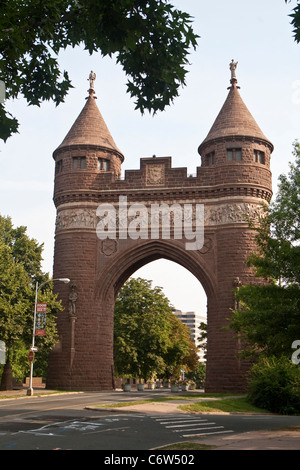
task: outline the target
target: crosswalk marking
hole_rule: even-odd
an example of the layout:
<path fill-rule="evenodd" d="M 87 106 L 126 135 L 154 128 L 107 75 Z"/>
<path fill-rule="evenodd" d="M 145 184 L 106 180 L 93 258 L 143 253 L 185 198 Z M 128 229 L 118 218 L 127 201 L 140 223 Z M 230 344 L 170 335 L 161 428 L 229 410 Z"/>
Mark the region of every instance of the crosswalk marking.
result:
<path fill-rule="evenodd" d="M 193 416 L 194 417 L 180 417 L 176 416 L 172 417 L 163 417 L 153 416 L 152 418 L 167 429 L 174 433 L 178 433 L 184 438 L 188 437 L 207 436 L 213 434 L 217 434 L 230 433 L 235 431 L 229 430 L 225 430 L 224 426 L 220 425 L 216 425 L 216 423 L 207 419 L 198 418 Z"/>
<path fill-rule="evenodd" d="M 182 430 L 183 429 L 177 430 L 172 431 L 174 432 L 191 432 L 207 430 L 216 429 L 224 429 L 224 426 L 208 426 L 210 427 L 206 427 L 197 429 L 198 428 L 194 429 L 190 429 Z"/>
<path fill-rule="evenodd" d="M 204 425 L 208 424 L 207 421 L 202 423 L 199 421 L 195 421 L 197 422 L 186 424 L 182 424 L 167 426 L 164 427 L 168 428 L 187 427 L 191 426 Z M 212 424 L 217 424 L 215 423 L 209 423 Z"/>
<path fill-rule="evenodd" d="M 192 421 L 189 419 L 185 419 L 182 421 L 161 421 L 161 424 L 164 424 L 166 426 L 167 424 L 171 424 L 173 426 L 183 426 L 185 425 L 181 423 L 189 423 Z M 195 422 L 200 423 L 208 422 L 207 421 L 207 419 L 200 419 Z M 177 424 L 174 424 L 175 423 Z"/>

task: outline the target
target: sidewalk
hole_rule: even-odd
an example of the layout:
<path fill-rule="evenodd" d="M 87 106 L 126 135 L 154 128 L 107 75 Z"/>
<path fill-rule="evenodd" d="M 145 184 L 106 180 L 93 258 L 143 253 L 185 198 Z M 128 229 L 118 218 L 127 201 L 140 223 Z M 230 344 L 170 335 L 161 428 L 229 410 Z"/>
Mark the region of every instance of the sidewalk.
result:
<path fill-rule="evenodd" d="M 187 442 L 192 442 L 200 445 L 212 446 L 212 450 L 300 450 L 300 429 L 294 430 L 283 429 L 247 432 L 224 437 L 210 437 L 199 439 L 191 439 Z M 176 401 L 172 400 L 172 402 L 152 402 L 129 406 L 119 407 L 112 407 L 114 406 L 100 408 L 95 406 L 86 408 L 94 411 L 105 412 L 132 413 L 141 413 L 154 415 L 157 414 L 170 414 L 179 413 L 186 414 L 186 412 L 177 408 L 179 404 L 183 404 L 184 400 Z M 51 394 L 51 390 L 46 390 L 42 387 L 34 389 L 34 396 L 27 396 L 27 388 L 23 387 L 23 389 L 8 391 L 0 391 L 0 398 L 6 397 L 12 399 L 24 398 L 31 399 L 42 394 Z"/>
<path fill-rule="evenodd" d="M 24 397 L 27 397 L 27 393 L 28 387 L 24 386 L 21 389 L 7 390 L 4 391 L 0 390 L 0 402 L 1 404 L 1 399 L 16 399 Z M 53 390 L 45 389 L 45 386 L 41 386 L 39 387 L 34 387 L 34 392 L 33 396 L 28 396 L 28 398 L 34 398 L 34 396 L 36 396 L 45 395 L 45 396 L 53 394 L 74 393 L 82 393 L 80 392 L 64 392 Z"/>

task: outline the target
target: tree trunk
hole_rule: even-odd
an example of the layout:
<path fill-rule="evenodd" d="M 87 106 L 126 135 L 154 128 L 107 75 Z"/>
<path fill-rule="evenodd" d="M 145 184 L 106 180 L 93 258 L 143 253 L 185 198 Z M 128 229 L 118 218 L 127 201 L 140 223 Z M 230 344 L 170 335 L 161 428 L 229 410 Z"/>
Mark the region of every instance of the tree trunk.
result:
<path fill-rule="evenodd" d="M 12 390 L 13 388 L 12 372 L 12 368 L 9 361 L 8 360 L 4 366 L 4 368 L 1 380 L 0 390 Z"/>

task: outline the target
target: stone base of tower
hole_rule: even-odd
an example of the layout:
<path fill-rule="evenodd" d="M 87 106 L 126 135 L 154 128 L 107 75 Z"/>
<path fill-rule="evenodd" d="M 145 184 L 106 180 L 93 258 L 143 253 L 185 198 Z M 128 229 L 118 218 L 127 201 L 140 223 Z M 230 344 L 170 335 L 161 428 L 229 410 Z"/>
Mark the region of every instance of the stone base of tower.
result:
<path fill-rule="evenodd" d="M 216 232 L 216 252 L 217 256 L 216 267 L 218 281 L 214 297 L 208 306 L 207 319 L 207 373 L 205 387 L 205 391 L 211 393 L 242 393 L 246 391 L 249 370 L 251 366 L 251 361 L 241 359 L 241 354 L 244 346 L 242 340 L 233 330 L 228 327 L 233 311 L 237 307 L 236 302 L 235 289 L 242 285 L 261 283 L 261 279 L 255 277 L 252 268 L 247 265 L 247 260 L 250 254 L 256 251 L 255 232 L 245 227 L 240 228 L 229 225 Z"/>
<path fill-rule="evenodd" d="M 102 356 L 98 354 L 93 356 L 92 349 L 86 348 L 86 351 L 76 351 L 73 358 L 68 354 L 64 357 L 63 355 L 53 351 L 49 359 L 48 371 L 46 385 L 46 389 L 56 389 L 70 391 L 109 391 L 114 390 L 115 386 L 114 379 L 114 374 L 112 361 L 108 359 L 107 350 Z"/>
<path fill-rule="evenodd" d="M 54 289 L 59 295 L 64 310 L 57 315 L 57 329 L 59 340 L 50 353 L 48 364 L 46 387 L 50 389 L 93 391 L 110 390 L 114 389 L 113 364 L 113 319 L 114 299 L 109 294 L 104 302 L 96 296 L 95 275 L 97 268 L 99 248 L 99 241 L 94 230 L 86 230 L 81 232 L 76 229 L 57 233 L 55 241 L 54 279 L 65 277 L 69 277 L 71 281 L 67 286 L 58 282 L 54 284 Z"/>
<path fill-rule="evenodd" d="M 109 370 L 107 373 L 103 373 L 101 377 L 93 377 L 93 374 L 89 372 L 88 367 L 85 372 L 82 373 L 82 377 L 80 374 L 71 375 L 63 372 L 55 371 L 54 372 L 50 371 L 50 373 L 46 383 L 46 388 L 52 390 L 77 391 L 112 391 L 115 389 L 113 376 Z"/>
<path fill-rule="evenodd" d="M 247 378 L 250 366 L 250 364 L 246 362 L 241 363 L 233 358 L 231 358 L 230 362 L 222 365 L 221 362 L 214 364 L 207 363 L 207 374 L 205 384 L 205 393 L 245 393 L 247 390 Z"/>

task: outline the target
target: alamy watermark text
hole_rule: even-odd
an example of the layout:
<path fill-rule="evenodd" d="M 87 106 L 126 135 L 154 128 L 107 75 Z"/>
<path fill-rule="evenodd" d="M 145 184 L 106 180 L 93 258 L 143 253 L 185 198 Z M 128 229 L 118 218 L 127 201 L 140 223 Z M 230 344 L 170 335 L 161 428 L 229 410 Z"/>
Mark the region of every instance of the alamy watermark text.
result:
<path fill-rule="evenodd" d="M 177 203 L 171 204 L 151 204 L 148 208 L 146 205 L 139 203 L 128 205 L 127 196 L 120 196 L 118 205 L 110 204 L 102 204 L 98 206 L 96 213 L 99 219 L 96 230 L 98 238 L 102 240 L 107 238 L 114 239 L 125 239 L 129 238 L 134 240 L 139 239 L 183 239 L 188 240 L 185 244 L 186 250 L 199 250 L 203 247 L 204 239 L 204 204 L 182 204 Z"/>

